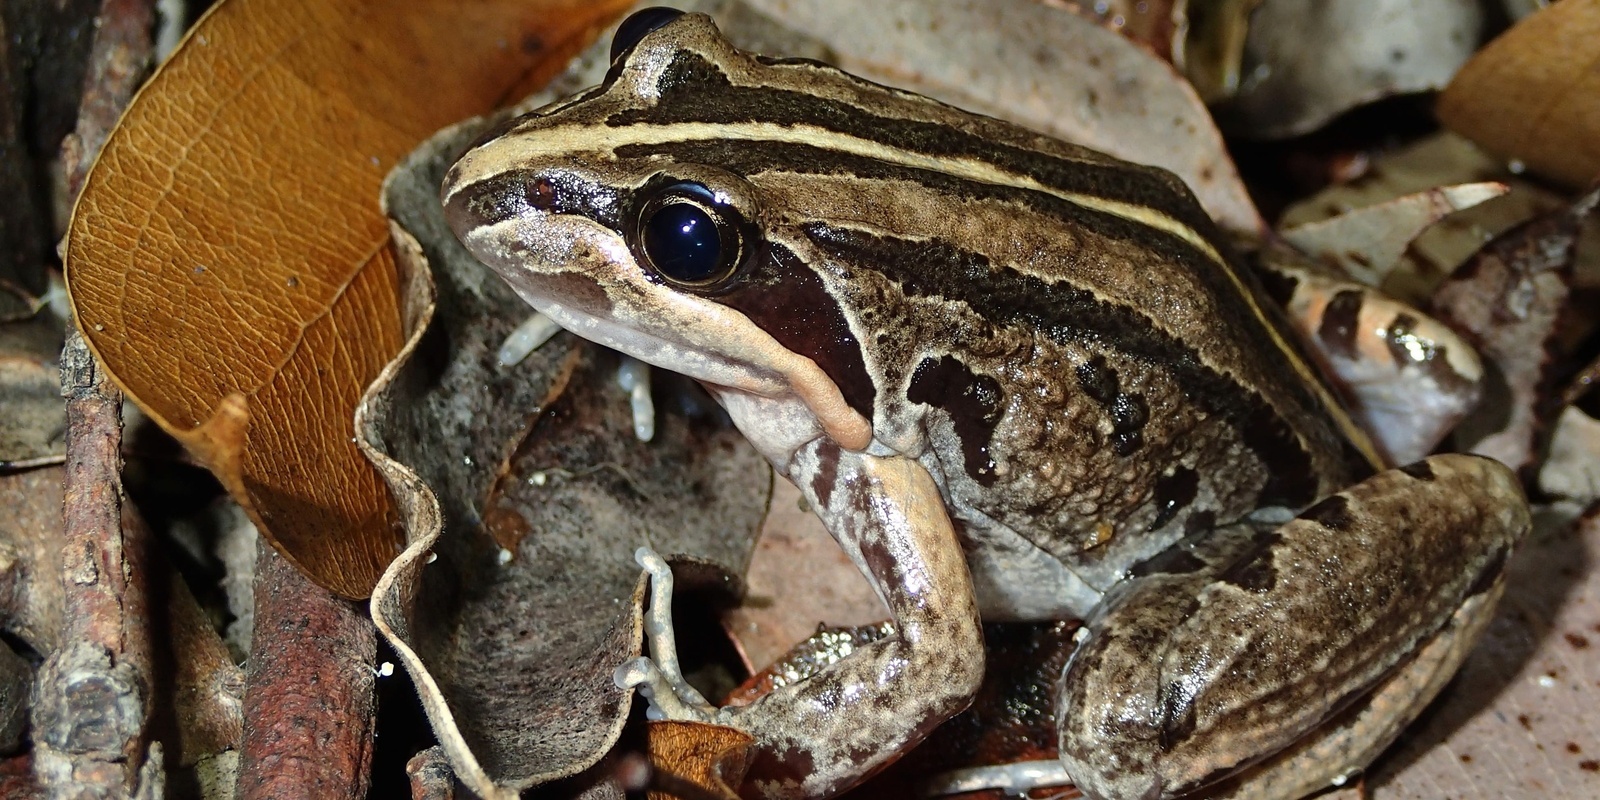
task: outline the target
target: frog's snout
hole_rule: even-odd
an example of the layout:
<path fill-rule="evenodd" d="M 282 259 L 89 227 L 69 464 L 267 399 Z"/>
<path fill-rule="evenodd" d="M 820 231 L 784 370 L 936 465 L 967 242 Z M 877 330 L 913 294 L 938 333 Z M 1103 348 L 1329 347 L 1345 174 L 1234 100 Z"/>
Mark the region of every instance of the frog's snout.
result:
<path fill-rule="evenodd" d="M 549 213 L 555 210 L 556 192 L 553 182 L 547 177 L 531 171 L 516 171 L 495 175 L 471 182 L 463 182 L 460 162 L 443 184 L 444 213 L 447 223 L 459 239 L 466 241 L 472 231 L 541 212 Z"/>

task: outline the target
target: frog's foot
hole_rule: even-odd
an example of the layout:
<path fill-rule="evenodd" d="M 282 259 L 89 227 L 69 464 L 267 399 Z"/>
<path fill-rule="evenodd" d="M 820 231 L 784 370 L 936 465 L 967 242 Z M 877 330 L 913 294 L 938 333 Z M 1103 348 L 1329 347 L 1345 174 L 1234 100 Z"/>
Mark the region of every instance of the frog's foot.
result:
<path fill-rule="evenodd" d="M 1053 787 L 1064 787 L 1072 782 L 1063 764 L 1055 760 L 1040 760 L 960 769 L 940 774 L 922 784 L 918 792 L 919 797 L 936 797 L 997 789 L 1005 796 L 1030 796 L 1032 790 Z"/>
<path fill-rule="evenodd" d="M 643 619 L 650 655 L 630 659 L 618 667 L 613 676 L 616 684 L 623 689 L 637 688 L 649 703 L 646 716 L 655 720 L 661 719 L 712 722 L 718 711 L 683 677 L 677 653 L 671 614 L 674 579 L 669 564 L 648 546 L 638 548 L 635 553 L 635 561 L 649 573 L 651 588 L 649 607 Z"/>
<path fill-rule="evenodd" d="M 1444 629 L 1427 641 L 1413 658 L 1352 707 L 1280 753 L 1236 776 L 1229 800 L 1308 796 L 1332 787 L 1344 786 L 1383 752 L 1443 689 L 1470 653 L 1473 645 L 1491 620 L 1504 586 L 1503 577 L 1488 589 L 1464 602 Z"/>

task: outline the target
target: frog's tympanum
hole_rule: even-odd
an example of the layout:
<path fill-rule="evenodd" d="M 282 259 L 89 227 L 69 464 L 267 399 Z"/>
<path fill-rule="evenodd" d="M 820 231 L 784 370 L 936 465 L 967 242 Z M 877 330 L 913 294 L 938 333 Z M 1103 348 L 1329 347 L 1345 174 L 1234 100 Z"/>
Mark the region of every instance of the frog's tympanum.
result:
<path fill-rule="evenodd" d="M 813 676 L 737 709 L 705 706 L 676 674 L 675 654 L 657 652 L 622 671 L 668 716 L 724 724 L 752 733 L 761 750 L 746 791 L 766 798 L 830 797 L 884 766 L 969 702 L 985 671 L 979 619 L 1085 618 L 1088 624 L 1059 686 L 1060 759 L 1071 779 L 1092 798 L 1170 798 L 1221 785 L 1262 796 L 1309 791 L 1365 766 L 1453 671 L 1499 595 L 1503 563 L 1530 523 L 1526 503 L 1511 472 L 1488 459 L 1448 454 L 1385 470 L 1252 277 L 1231 264 L 1213 224 L 1177 177 L 854 77 L 814 61 L 757 56 L 734 49 L 706 16 L 656 11 L 631 19 L 616 36 L 612 68 L 602 85 L 507 123 L 468 150 L 446 176 L 442 201 L 458 238 L 535 307 L 575 333 L 702 382 L 756 447 L 796 486 L 891 610 L 895 631 Z M 1312 752 L 1291 771 L 1308 789 L 1265 767 Z"/>

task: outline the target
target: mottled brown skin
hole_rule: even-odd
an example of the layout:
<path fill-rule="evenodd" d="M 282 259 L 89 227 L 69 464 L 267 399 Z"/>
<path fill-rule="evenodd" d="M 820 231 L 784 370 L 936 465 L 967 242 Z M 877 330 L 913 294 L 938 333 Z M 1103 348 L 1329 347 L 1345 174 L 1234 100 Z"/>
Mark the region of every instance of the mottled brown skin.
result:
<path fill-rule="evenodd" d="M 1461 603 L 1491 587 L 1530 521 L 1517 481 L 1499 462 L 1474 456 L 1444 455 L 1383 473 L 1315 504 L 1281 528 L 1240 525 L 1214 531 L 1144 565 L 1117 587 L 1088 625 L 1091 635 L 1069 664 L 1060 701 L 1062 759 L 1080 787 L 1104 796 L 1178 796 L 1203 786 L 1281 748 L 1283 731 L 1307 733 L 1357 700 L 1438 632 Z M 1302 683 L 1314 684 L 1320 692 L 1284 691 Z"/>
<path fill-rule="evenodd" d="M 1505 470 L 1437 462 L 1447 481 L 1390 471 L 1313 507 L 1307 519 L 1244 541 L 1210 532 L 1263 506 L 1306 507 L 1372 470 L 1363 444 L 1254 282 L 1229 264 L 1206 216 L 1177 178 L 845 75 L 821 64 L 751 57 L 732 48 L 705 17 L 685 16 L 646 36 L 617 60 L 605 85 L 511 125 L 464 155 L 445 181 L 445 211 L 459 237 L 531 303 L 578 332 L 703 381 L 780 473 L 792 480 L 892 610 L 897 633 L 747 707 L 712 710 L 662 697 L 671 684 L 646 665 L 628 675 L 676 714 L 740 727 L 765 745 L 752 790 L 767 797 L 829 797 L 883 766 L 970 700 L 984 669 L 978 613 L 999 618 L 1090 616 L 1100 621 L 1061 689 L 1075 719 L 1062 723 L 1069 766 L 1092 797 L 1168 796 L 1218 779 L 1305 736 L 1318 698 L 1368 689 L 1439 630 L 1526 527 L 1526 508 Z M 724 274 L 691 286 L 658 270 L 640 239 L 638 214 L 685 181 L 705 188 L 737 235 L 744 258 Z M 1172 685 L 1227 699 L 1260 684 L 1307 713 L 1294 723 L 1252 714 L 1160 726 L 1152 747 L 1146 726 L 1108 722 L 1172 707 Z M 1218 651 L 1289 637 L 1292 656 L 1254 674 L 1209 672 Z M 1461 548 L 1462 564 L 1412 565 L 1414 542 Z M 1403 632 L 1387 638 L 1349 637 L 1350 623 Z M 1315 665 L 1330 657 L 1351 664 L 1332 679 Z M 1396 603 L 1394 573 L 1416 581 Z M 1177 672 L 1139 673 L 1155 663 L 1180 665 Z M 1462 514 L 1411 513 L 1439 506 Z"/>

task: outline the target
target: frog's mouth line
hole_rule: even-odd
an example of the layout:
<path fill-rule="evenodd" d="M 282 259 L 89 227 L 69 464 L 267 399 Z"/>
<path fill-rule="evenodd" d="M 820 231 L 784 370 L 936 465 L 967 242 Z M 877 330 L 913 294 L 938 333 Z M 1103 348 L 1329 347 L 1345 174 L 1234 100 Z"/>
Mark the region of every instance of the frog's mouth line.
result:
<path fill-rule="evenodd" d="M 601 223 L 580 215 L 541 214 L 468 228 L 460 238 L 473 255 L 501 276 L 525 301 L 574 334 L 625 353 L 657 367 L 685 375 L 710 386 L 776 400 L 793 397 L 803 403 L 821 427 L 844 448 L 863 451 L 872 442 L 872 423 L 848 404 L 839 388 L 814 360 L 788 349 L 739 311 L 707 299 L 675 291 L 647 279 L 618 233 Z"/>

